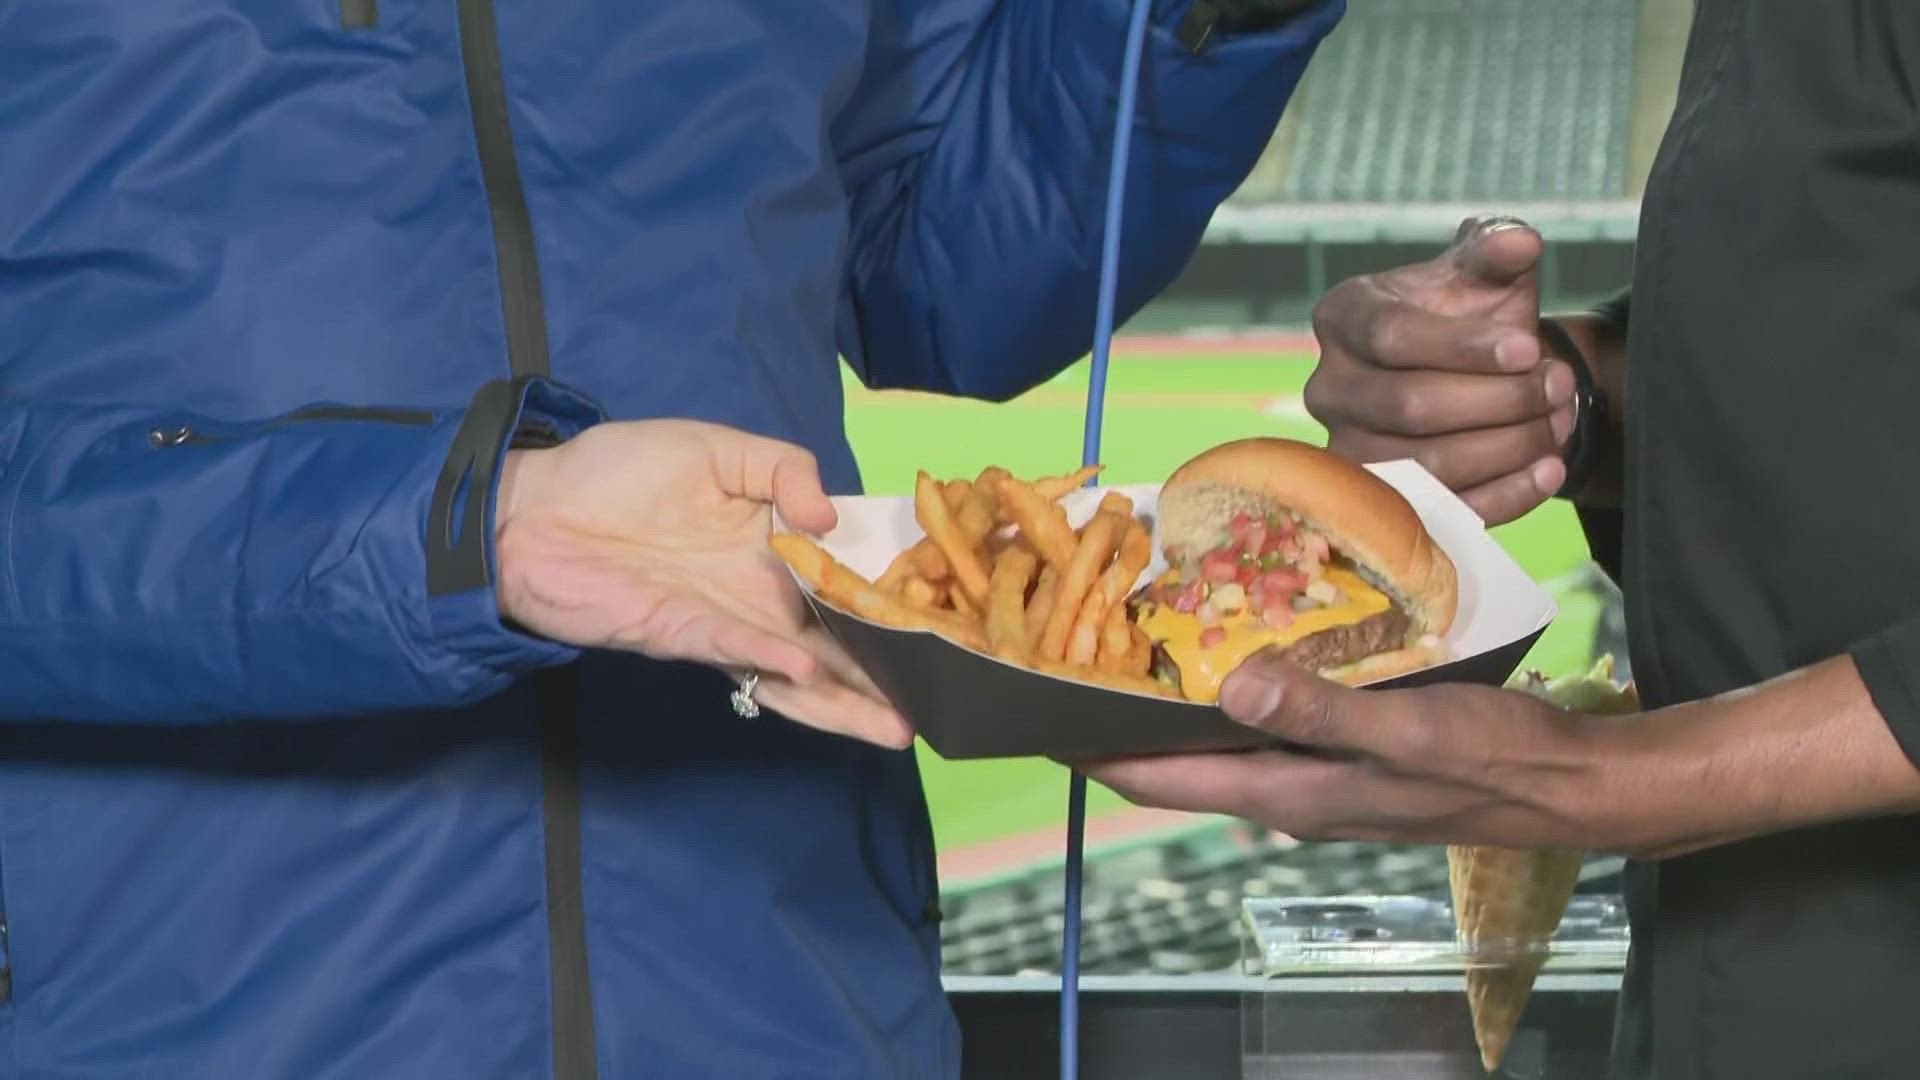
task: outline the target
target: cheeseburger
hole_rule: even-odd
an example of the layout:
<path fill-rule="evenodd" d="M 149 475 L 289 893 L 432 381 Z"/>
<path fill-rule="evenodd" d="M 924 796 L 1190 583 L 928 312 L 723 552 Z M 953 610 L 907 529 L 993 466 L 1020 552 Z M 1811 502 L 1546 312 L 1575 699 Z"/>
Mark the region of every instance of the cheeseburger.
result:
<path fill-rule="evenodd" d="M 1170 568 L 1133 599 L 1135 621 L 1154 646 L 1154 676 L 1194 702 L 1215 702 L 1226 675 L 1255 654 L 1273 647 L 1287 660 L 1351 685 L 1370 682 L 1426 667 L 1445 658 L 1439 640 L 1453 623 L 1456 606 L 1457 572 L 1406 499 L 1372 472 L 1312 444 L 1271 437 L 1235 441 L 1207 451 L 1180 467 L 1163 486 L 1158 502 L 1160 544 Z"/>

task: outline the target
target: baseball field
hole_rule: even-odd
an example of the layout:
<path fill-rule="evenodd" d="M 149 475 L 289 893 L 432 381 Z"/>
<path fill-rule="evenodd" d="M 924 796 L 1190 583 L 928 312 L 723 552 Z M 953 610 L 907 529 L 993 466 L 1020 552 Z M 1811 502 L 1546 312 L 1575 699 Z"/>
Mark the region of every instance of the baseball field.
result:
<path fill-rule="evenodd" d="M 1155 482 L 1188 457 L 1219 442 L 1256 434 L 1276 434 L 1320 442 L 1325 432 L 1302 408 L 1300 394 L 1313 362 L 1306 342 L 1281 339 L 1204 341 L 1134 338 L 1115 342 L 1108 381 L 1102 453 L 1108 483 Z M 848 427 L 871 494 L 910 493 L 917 468 L 942 478 L 969 476 L 994 463 L 1025 477 L 1067 471 L 1079 464 L 1088 373 L 1085 362 L 1013 402 L 996 405 L 893 392 L 869 392 L 848 374 Z M 1065 817 L 1067 773 L 1042 761 L 946 762 L 921 746 L 921 761 L 942 855 L 1014 838 L 1057 833 Z M 1588 553 L 1568 506 L 1554 503 L 1495 531 L 1495 536 L 1537 580 L 1547 581 L 1584 563 Z M 1562 597 L 1560 617 L 1536 648 L 1529 661 L 1550 671 L 1566 670 L 1584 661 L 1599 613 L 1593 604 Z M 1110 815 L 1124 804 L 1097 785 L 1090 792 L 1090 816 Z"/>

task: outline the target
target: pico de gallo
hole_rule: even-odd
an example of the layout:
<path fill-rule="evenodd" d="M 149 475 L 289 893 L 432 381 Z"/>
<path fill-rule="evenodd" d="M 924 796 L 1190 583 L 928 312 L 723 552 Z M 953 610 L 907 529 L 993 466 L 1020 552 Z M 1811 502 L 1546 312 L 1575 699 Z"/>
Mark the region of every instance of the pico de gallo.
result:
<path fill-rule="evenodd" d="M 1199 646 L 1209 649 L 1226 639 L 1225 621 L 1246 612 L 1276 630 L 1286 630 L 1300 613 L 1341 603 L 1341 590 L 1325 574 L 1333 555 L 1327 538 L 1306 527 L 1291 513 L 1278 512 L 1263 517 L 1241 512 L 1232 517 L 1225 542 L 1193 559 L 1187 552 L 1167 552 L 1176 572 L 1162 577 L 1146 590 L 1141 599 L 1195 617 L 1203 628 Z"/>

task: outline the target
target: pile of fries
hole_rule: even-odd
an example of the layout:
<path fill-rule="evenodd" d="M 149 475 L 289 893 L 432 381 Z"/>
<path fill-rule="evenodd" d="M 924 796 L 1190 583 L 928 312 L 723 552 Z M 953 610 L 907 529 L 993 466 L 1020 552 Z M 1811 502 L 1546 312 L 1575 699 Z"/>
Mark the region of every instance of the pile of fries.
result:
<path fill-rule="evenodd" d="M 1058 500 L 1102 471 L 1096 464 L 1068 474 L 1025 481 L 996 466 L 985 469 L 973 480 L 938 481 L 923 471 L 918 475 L 913 505 L 925 537 L 899 555 L 876 581 L 869 582 L 802 534 L 786 533 L 772 537 L 774 550 L 829 604 L 882 625 L 934 631 L 961 645 L 1034 670 L 1114 688 L 1178 698 L 1177 692 L 1151 678 L 1152 645 L 1130 618 L 1126 599 L 1152 559 L 1151 533 L 1127 496 L 1108 491 L 1087 523 L 1074 529 Z"/>

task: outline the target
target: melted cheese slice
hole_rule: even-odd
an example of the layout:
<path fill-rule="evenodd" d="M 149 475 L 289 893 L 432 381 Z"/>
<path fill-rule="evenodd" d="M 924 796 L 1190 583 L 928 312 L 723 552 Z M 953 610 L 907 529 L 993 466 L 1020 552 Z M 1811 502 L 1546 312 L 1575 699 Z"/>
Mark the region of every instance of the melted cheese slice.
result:
<path fill-rule="evenodd" d="M 1275 630 L 1247 611 L 1224 618 L 1219 626 L 1227 632 L 1224 641 L 1208 649 L 1198 643 L 1204 629 L 1196 618 L 1159 605 L 1143 605 L 1137 622 L 1143 632 L 1164 649 L 1179 671 L 1183 697 L 1196 702 L 1215 703 L 1224 678 L 1249 658 L 1268 647 L 1285 647 L 1317 632 L 1361 622 L 1390 609 L 1391 600 L 1352 571 L 1329 566 L 1323 577 L 1340 591 L 1339 603 L 1299 612 L 1286 630 Z"/>

